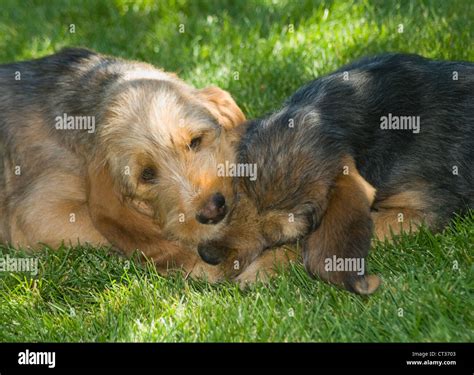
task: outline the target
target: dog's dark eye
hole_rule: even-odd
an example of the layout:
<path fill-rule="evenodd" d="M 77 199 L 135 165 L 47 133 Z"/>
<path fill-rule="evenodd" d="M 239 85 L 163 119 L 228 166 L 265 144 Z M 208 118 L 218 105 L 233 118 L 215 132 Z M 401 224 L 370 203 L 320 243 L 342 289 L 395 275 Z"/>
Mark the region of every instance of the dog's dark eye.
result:
<path fill-rule="evenodd" d="M 200 145 L 202 140 L 202 136 L 198 136 L 200 137 L 194 137 L 191 141 L 189 145 L 189 148 L 193 150 L 197 150 L 198 149 Z"/>
<path fill-rule="evenodd" d="M 156 179 L 156 170 L 152 167 L 147 167 L 143 169 L 143 170 L 140 177 L 142 182 L 149 183 L 154 182 L 152 181 Z"/>

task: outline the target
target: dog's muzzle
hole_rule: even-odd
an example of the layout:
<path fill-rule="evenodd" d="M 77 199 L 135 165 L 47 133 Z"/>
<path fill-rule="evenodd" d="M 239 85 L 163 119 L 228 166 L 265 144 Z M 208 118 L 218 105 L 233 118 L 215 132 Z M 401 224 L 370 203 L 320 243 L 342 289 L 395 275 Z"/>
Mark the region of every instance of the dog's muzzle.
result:
<path fill-rule="evenodd" d="M 210 243 L 198 244 L 198 252 L 201 258 L 208 264 L 215 265 L 220 264 L 224 260 L 226 251 L 227 250 L 214 246 Z"/>
<path fill-rule="evenodd" d="M 221 193 L 214 193 L 211 197 L 199 211 L 196 215 L 196 220 L 203 224 L 216 224 L 220 222 L 226 216 L 227 212 L 227 208 L 225 198 Z"/>

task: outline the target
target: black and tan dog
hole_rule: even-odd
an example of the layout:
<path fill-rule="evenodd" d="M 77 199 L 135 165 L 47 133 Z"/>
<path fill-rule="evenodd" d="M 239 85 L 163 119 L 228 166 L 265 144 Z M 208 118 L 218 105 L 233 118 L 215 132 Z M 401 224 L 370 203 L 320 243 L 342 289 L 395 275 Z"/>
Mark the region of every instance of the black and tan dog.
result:
<path fill-rule="evenodd" d="M 250 263 L 263 254 L 240 278 L 252 280 L 259 271 L 270 270 L 275 259 L 284 264 L 288 258 L 283 249 L 264 250 L 303 238 L 303 259 L 307 270 L 312 274 L 361 294 L 371 294 L 380 284 L 379 277 L 366 275 L 365 270 L 352 267 L 367 257 L 374 229 L 376 238 L 386 238 L 401 231 L 415 230 L 422 222 L 435 231 L 444 227 L 455 213 L 462 213 L 474 206 L 473 168 L 474 162 L 474 64 L 465 62 L 433 61 L 414 55 L 388 54 L 358 61 L 304 86 L 288 99 L 283 108 L 265 118 L 251 121 L 240 145 L 238 161 L 241 165 L 258 165 L 258 179 L 237 178 L 238 201 L 234 208 L 226 233 L 221 240 L 199 245 L 199 252 L 205 261 L 215 264 L 225 259 L 238 259 L 242 265 Z"/>
<path fill-rule="evenodd" d="M 89 243 L 95 245 L 112 245 L 128 254 L 138 250 L 155 261 L 159 270 L 165 272 L 170 268 L 183 268 L 186 272 L 216 280 L 221 276 L 219 267 L 211 267 L 201 260 L 195 250 L 198 241 L 213 239 L 222 229 L 222 221 L 233 198 L 231 179 L 218 176 L 217 165 L 234 157 L 239 134 L 238 127 L 246 118 L 228 93 L 215 87 L 198 90 L 174 76 L 145 63 L 121 60 L 83 49 L 68 49 L 40 59 L 0 66 L 0 242 L 6 242 L 15 246 L 37 248 L 41 242 L 54 247 L 62 244 Z"/>

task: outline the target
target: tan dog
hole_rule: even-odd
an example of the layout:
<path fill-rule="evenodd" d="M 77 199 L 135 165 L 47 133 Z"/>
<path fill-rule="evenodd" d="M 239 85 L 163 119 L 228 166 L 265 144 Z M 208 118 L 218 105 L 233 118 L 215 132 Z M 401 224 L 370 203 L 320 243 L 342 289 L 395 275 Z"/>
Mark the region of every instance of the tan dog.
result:
<path fill-rule="evenodd" d="M 194 275 L 204 275 L 212 281 L 222 277 L 221 268 L 204 264 L 192 249 L 198 242 L 211 240 L 219 233 L 233 198 L 230 178 L 221 178 L 216 171 L 217 165 L 234 158 L 234 149 L 239 137 L 238 125 L 245 120 L 242 112 L 228 93 L 215 87 L 198 90 L 186 84 L 175 76 L 161 71 L 147 64 L 125 61 L 81 49 L 69 49 L 41 59 L 0 66 L 0 241 L 27 248 L 35 248 L 42 242 L 55 248 L 62 243 L 68 244 L 89 243 L 95 245 L 111 245 L 128 255 L 137 250 L 154 261 L 160 271 L 165 272 L 171 268 L 181 268 Z"/>

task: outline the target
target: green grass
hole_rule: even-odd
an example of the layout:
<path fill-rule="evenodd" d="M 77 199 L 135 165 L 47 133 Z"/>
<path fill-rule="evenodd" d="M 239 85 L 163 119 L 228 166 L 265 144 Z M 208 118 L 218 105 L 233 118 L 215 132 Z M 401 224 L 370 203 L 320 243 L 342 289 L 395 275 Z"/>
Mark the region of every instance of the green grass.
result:
<path fill-rule="evenodd" d="M 47 250 L 40 253 L 40 273 L 34 277 L 26 274 L 0 272 L 0 341 L 474 341 L 474 270 L 473 263 L 474 219 L 472 215 L 454 222 L 444 233 L 434 235 L 425 230 L 414 236 L 404 236 L 393 245 L 379 244 L 369 257 L 369 271 L 381 275 L 384 282 L 379 292 L 368 298 L 353 295 L 309 278 L 300 265 L 282 274 L 269 285 L 258 285 L 246 292 L 231 284 L 211 285 L 178 277 L 162 278 L 150 267 L 142 268 L 102 249 L 86 248 Z M 472 41 L 474 3 L 468 0 L 407 2 L 361 1 L 354 4 L 340 1 L 172 1 L 166 2 L 138 1 L 60 1 L 52 2 L 3 0 L 0 15 L 0 62 L 40 57 L 66 46 L 83 46 L 130 59 L 144 60 L 179 74 L 182 78 L 197 86 L 218 85 L 230 91 L 250 118 L 275 108 L 301 84 L 361 56 L 389 51 L 412 52 L 435 58 L 474 60 Z M 5 255 L 26 256 L 17 250 L 0 248 Z M 69 24 L 75 24 L 76 33 L 68 33 Z M 184 25 L 185 33 L 178 33 L 180 23 Z M 404 32 L 398 33 L 398 24 L 403 24 Z"/>
<path fill-rule="evenodd" d="M 230 283 L 211 285 L 203 281 L 189 281 L 178 275 L 166 278 L 157 274 L 152 266 L 144 267 L 112 254 L 105 249 L 78 248 L 74 249 L 45 250 L 39 254 L 40 273 L 35 277 L 19 273 L 2 273 L 0 280 L 0 341 L 280 341 L 397 341 L 473 341 L 474 312 L 474 267 L 472 261 L 474 237 L 474 212 L 470 217 L 456 220 L 444 233 L 435 235 L 425 230 L 413 236 L 402 236 L 393 244 L 379 244 L 369 258 L 369 271 L 383 276 L 383 286 L 372 297 L 360 297 L 309 278 L 300 264 L 283 273 L 268 285 L 258 284 L 245 291 Z M 25 256 L 10 249 L 10 256 Z"/>

